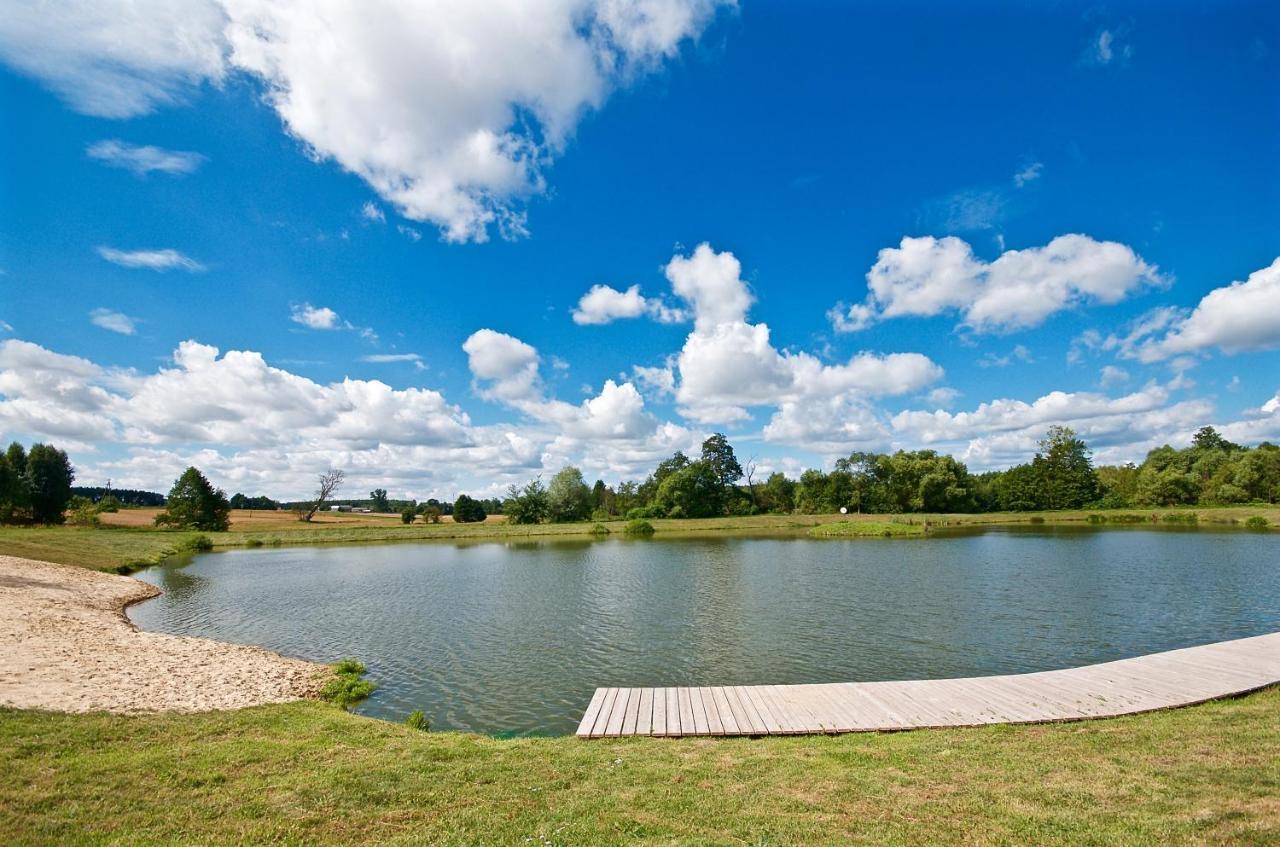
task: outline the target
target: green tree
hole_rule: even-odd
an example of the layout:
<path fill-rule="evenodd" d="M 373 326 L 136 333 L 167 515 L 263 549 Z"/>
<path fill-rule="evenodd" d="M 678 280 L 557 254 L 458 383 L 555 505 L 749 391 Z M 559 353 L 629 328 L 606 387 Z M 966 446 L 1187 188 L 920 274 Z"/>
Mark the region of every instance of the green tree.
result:
<path fill-rule="evenodd" d="M 15 441 L 11 443 L 3 457 L 3 464 L 0 464 L 0 523 L 22 523 L 30 520 L 30 499 L 26 471 L 27 455 L 22 445 Z"/>
<path fill-rule="evenodd" d="M 1193 435 L 1193 449 L 1210 450 L 1234 451 L 1242 449 L 1240 445 L 1235 444 L 1225 439 L 1211 426 L 1204 426 Z"/>
<path fill-rule="evenodd" d="M 1097 500 L 1099 495 L 1098 480 L 1092 465 L 1090 451 L 1084 441 L 1078 438 L 1073 430 L 1067 427 L 1053 426 L 1039 443 L 1040 450 L 1031 463 L 1039 478 L 1043 507 L 1049 509 L 1064 509 L 1079 508 Z"/>
<path fill-rule="evenodd" d="M 1101 466 L 1096 469 L 1101 497 L 1100 504 L 1105 508 L 1129 508 L 1135 504 L 1139 474 L 1138 467 L 1131 463 L 1120 466 Z"/>
<path fill-rule="evenodd" d="M 768 512 L 784 514 L 790 513 L 795 510 L 795 495 L 796 483 L 788 478 L 782 472 L 774 472 L 767 479 L 761 491 L 762 507 Z"/>
<path fill-rule="evenodd" d="M 215 488 L 199 470 L 192 465 L 180 476 L 168 494 L 165 510 L 155 518 L 156 524 L 186 529 L 196 529 L 204 531 L 226 531 L 229 527 L 230 504 L 223 491 Z"/>
<path fill-rule="evenodd" d="M 696 461 L 668 476 L 659 487 L 655 500 L 668 516 L 693 518 L 720 515 L 723 504 L 723 489 L 720 477 L 710 464 L 700 461 Z"/>
<path fill-rule="evenodd" d="M 385 489 L 379 488 L 370 492 L 370 498 L 372 502 L 372 507 L 375 512 L 384 513 L 390 512 L 392 509 Z"/>
<path fill-rule="evenodd" d="M 481 504 L 476 500 L 465 494 L 460 494 L 454 503 L 453 512 L 454 521 L 459 523 L 482 522 L 487 518 L 487 514 Z"/>
<path fill-rule="evenodd" d="M 999 509 L 1006 511 L 1032 511 L 1044 508 L 1039 474 L 1029 463 L 1010 468 L 999 475 L 994 484 Z"/>
<path fill-rule="evenodd" d="M 38 443 L 32 446 L 25 463 L 26 494 L 29 499 L 31 518 L 35 523 L 60 524 L 64 522 L 67 505 L 71 498 L 71 485 L 74 478 L 74 470 L 65 452 L 52 446 Z"/>
<path fill-rule="evenodd" d="M 521 488 L 512 485 L 509 489 L 509 498 L 503 507 L 509 523 L 516 524 L 536 524 L 545 521 L 548 513 L 547 492 L 540 478 L 531 481 Z"/>
<path fill-rule="evenodd" d="M 743 470 L 735 455 L 733 448 L 723 434 L 715 433 L 704 441 L 701 447 L 701 460 L 708 468 L 722 489 L 735 483 L 743 477 Z"/>
<path fill-rule="evenodd" d="M 547 488 L 547 516 L 551 522 L 568 522 L 584 520 L 590 515 L 592 508 L 591 490 L 587 486 L 580 470 L 571 466 L 566 466 L 555 474 Z"/>
<path fill-rule="evenodd" d="M 401 512 L 402 523 L 407 525 L 413 523 L 417 516 L 416 508 L 413 506 L 406 506 Z"/>

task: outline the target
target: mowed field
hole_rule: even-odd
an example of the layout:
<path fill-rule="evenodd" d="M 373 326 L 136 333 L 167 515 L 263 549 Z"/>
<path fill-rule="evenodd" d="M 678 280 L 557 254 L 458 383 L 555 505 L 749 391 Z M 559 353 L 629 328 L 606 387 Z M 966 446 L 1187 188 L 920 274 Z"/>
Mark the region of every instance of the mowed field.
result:
<path fill-rule="evenodd" d="M 293 512 L 285 510 L 231 510 L 231 530 L 248 532 L 260 530 L 295 529 L 304 525 Z M 313 517 L 311 524 L 329 527 L 394 526 L 403 524 L 399 513 L 362 513 L 321 511 Z M 99 516 L 104 525 L 137 528 L 155 526 L 155 517 L 162 512 L 162 508 L 129 508 L 113 513 L 105 513 Z M 485 523 L 493 524 L 506 522 L 505 515 L 488 516 Z M 441 523 L 453 523 L 452 516 L 442 516 Z"/>

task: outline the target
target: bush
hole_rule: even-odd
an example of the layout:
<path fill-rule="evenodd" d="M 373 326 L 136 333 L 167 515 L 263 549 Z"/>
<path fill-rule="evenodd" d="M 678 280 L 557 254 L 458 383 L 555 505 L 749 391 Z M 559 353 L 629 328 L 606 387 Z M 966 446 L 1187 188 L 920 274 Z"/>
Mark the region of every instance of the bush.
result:
<path fill-rule="evenodd" d="M 263 540 L 258 538 L 251 538 L 246 541 L 246 546 L 250 548 L 259 548 L 265 545 L 264 544 Z"/>
<path fill-rule="evenodd" d="M 401 517 L 402 523 L 408 525 L 413 523 L 417 516 L 415 509 L 412 507 L 406 507 L 401 513 Z"/>
<path fill-rule="evenodd" d="M 1269 526 L 1269 521 L 1264 516 L 1252 516 L 1245 520 L 1244 524 L 1247 529 L 1254 530 L 1266 530 Z"/>
<path fill-rule="evenodd" d="M 1186 523 L 1191 524 L 1198 523 L 1198 515 L 1194 512 L 1176 512 L 1163 515 L 1162 520 L 1168 523 Z"/>
<path fill-rule="evenodd" d="M 648 506 L 632 508 L 626 513 L 625 517 L 629 520 L 641 520 L 667 517 L 666 511 L 659 505 L 653 504 Z"/>
<path fill-rule="evenodd" d="M 606 535 L 610 534 L 609 528 L 602 524 L 597 522 L 592 527 L 590 531 L 591 535 Z"/>
<path fill-rule="evenodd" d="M 212 550 L 214 546 L 212 541 L 207 535 L 197 535 L 184 540 L 177 545 L 177 549 L 182 552 L 207 552 Z"/>
<path fill-rule="evenodd" d="M 1031 524 L 1045 524 L 1045 518 L 1041 516 L 1033 516 L 1028 519 Z"/>
<path fill-rule="evenodd" d="M 321 691 L 322 698 L 347 710 L 367 698 L 376 688 L 376 683 L 362 678 L 366 670 L 364 665 L 356 659 L 347 658 L 333 664 L 334 676 Z"/>
<path fill-rule="evenodd" d="M 425 732 L 431 730 L 432 721 L 424 715 L 423 710 L 413 710 L 407 717 L 403 723 L 410 728 Z"/>
<path fill-rule="evenodd" d="M 631 536 L 650 536 L 655 533 L 655 529 L 648 521 L 639 519 L 629 520 L 624 529 L 624 534 Z"/>
<path fill-rule="evenodd" d="M 68 505 L 69 509 L 66 521 L 69 525 L 84 527 L 97 527 L 101 525 L 97 510 L 92 502 L 83 497 L 72 497 Z"/>

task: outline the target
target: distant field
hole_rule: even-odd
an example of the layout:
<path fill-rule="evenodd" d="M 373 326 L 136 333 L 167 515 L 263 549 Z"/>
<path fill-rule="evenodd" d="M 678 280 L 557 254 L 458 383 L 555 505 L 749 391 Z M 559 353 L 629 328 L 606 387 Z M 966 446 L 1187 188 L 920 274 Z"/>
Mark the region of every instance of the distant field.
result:
<path fill-rule="evenodd" d="M 157 562 L 191 544 L 197 536 L 206 535 L 215 547 L 274 546 L 370 543 L 404 541 L 498 541 L 557 537 L 593 539 L 622 537 L 625 520 L 604 522 L 608 534 L 593 535 L 594 522 L 527 525 L 510 525 L 503 516 L 492 516 L 483 523 L 402 523 L 398 515 L 322 513 L 311 523 L 299 522 L 291 512 L 233 511 L 230 532 L 206 533 L 154 529 L 155 509 L 130 509 L 102 516 L 107 527 L 96 529 L 68 527 L 0 527 L 0 553 L 124 573 Z M 1257 516 L 1267 520 L 1272 531 L 1280 530 L 1280 505 L 1257 506 L 931 515 L 766 515 L 692 519 L 652 519 L 658 538 L 686 535 L 719 534 L 737 536 L 803 534 L 813 527 L 834 522 L 876 525 L 874 535 L 885 535 L 882 524 L 929 525 L 930 529 L 963 526 L 1076 525 L 1091 523 L 1126 524 L 1188 525 L 1191 514 L 1202 527 L 1242 527 L 1246 519 Z M 862 534 L 856 526 L 845 526 L 841 534 L 852 538 Z"/>
<path fill-rule="evenodd" d="M 254 531 L 306 527 L 293 512 L 283 510 L 231 510 L 231 531 L 249 532 Z M 368 514 L 324 511 L 316 514 L 310 525 L 357 527 L 362 526 L 403 526 L 401 516 L 397 513 L 378 513 Z M 117 527 L 150 528 L 154 526 L 154 519 L 163 510 L 159 508 L 132 508 L 113 513 L 106 513 L 99 516 L 104 524 Z M 503 523 L 506 516 L 493 515 L 485 521 L 489 524 Z M 442 516 L 441 523 L 453 523 L 452 516 Z"/>

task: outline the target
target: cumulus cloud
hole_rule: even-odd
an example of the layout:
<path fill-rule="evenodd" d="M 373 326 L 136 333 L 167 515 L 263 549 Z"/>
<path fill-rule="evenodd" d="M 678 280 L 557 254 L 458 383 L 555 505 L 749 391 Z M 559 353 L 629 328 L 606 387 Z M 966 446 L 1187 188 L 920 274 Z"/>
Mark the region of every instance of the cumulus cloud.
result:
<path fill-rule="evenodd" d="M 330 0 L 65 0 L 53 8 L 36 0 L 17 0 L 0 19 L 0 57 L 16 69 L 51 86 L 76 110 L 101 117 L 128 118 L 180 100 L 202 82 L 217 85 L 233 70 L 254 75 L 287 128 L 315 159 L 330 159 L 367 182 L 405 217 L 438 225 L 446 241 L 484 241 L 494 227 L 509 237 L 524 233 L 523 199 L 545 190 L 544 169 L 564 150 L 582 115 L 603 105 L 612 90 L 676 55 L 682 43 L 699 36 L 727 0 L 571 0 L 464 2 L 453 0 L 378 1 L 355 4 Z"/>
<path fill-rule="evenodd" d="M 580 299 L 572 314 L 573 321 L 580 325 L 602 325 L 618 320 L 647 316 L 661 323 L 676 323 L 688 319 L 684 310 L 670 306 L 659 298 L 647 298 L 640 294 L 640 285 L 634 285 L 622 292 L 607 285 L 598 284 L 591 287 Z"/>
<path fill-rule="evenodd" d="M 110 166 L 129 170 L 136 176 L 142 177 L 154 171 L 172 175 L 184 175 L 194 172 L 207 158 L 201 154 L 188 151 L 176 151 L 149 145 L 134 145 L 115 139 L 97 141 L 88 147 L 86 152 L 89 157 Z"/>
<path fill-rule="evenodd" d="M 292 306 L 290 320 L 311 329 L 320 330 L 331 330 L 342 329 L 348 326 L 333 309 L 326 307 L 317 307 L 307 303 Z"/>
<path fill-rule="evenodd" d="M 90 319 L 93 324 L 101 328 L 124 335 L 133 335 L 136 331 L 135 319 L 123 313 L 105 308 L 98 308 L 90 311 Z"/>
<path fill-rule="evenodd" d="M 182 270 L 190 272 L 201 272 L 207 269 L 201 263 L 171 248 L 152 250 L 139 250 L 127 251 L 100 245 L 96 250 L 102 258 L 109 262 L 126 268 L 147 269 L 157 271 Z"/>
<path fill-rule="evenodd" d="M 913 392 L 938 379 L 943 370 L 925 356 L 915 353 L 881 354 L 862 352 L 839 364 L 826 365 L 809 353 L 779 351 L 773 346 L 767 324 L 747 322 L 747 313 L 755 299 L 741 275 L 740 261 L 729 251 L 717 252 L 704 242 L 688 255 L 675 255 L 665 269 L 675 295 L 684 300 L 694 317 L 694 327 L 675 359 L 675 398 L 682 414 L 699 424 L 727 423 L 749 419 L 751 407 L 806 403 L 815 398 L 829 398 L 854 392 L 860 398 Z M 792 432 L 791 428 L 778 426 L 773 433 Z"/>
<path fill-rule="evenodd" d="M 962 325 L 977 332 L 1005 332 L 1035 327 L 1058 311 L 1089 303 L 1113 304 L 1144 287 L 1167 284 L 1166 278 L 1128 247 L 1115 242 L 1097 241 L 1082 234 L 1060 235 L 1043 247 L 1006 251 L 989 263 L 975 256 L 969 244 L 957 237 L 904 237 L 898 247 L 882 249 L 867 276 L 868 294 L 865 302 L 850 307 L 838 306 L 831 317 L 838 332 L 862 330 L 876 321 L 906 316 L 927 317 L 956 312 L 962 316 Z"/>
<path fill-rule="evenodd" d="M 1144 362 L 1158 361 L 1182 354 L 1196 353 L 1214 348 L 1230 354 L 1280 348 L 1280 256 L 1271 265 L 1253 272 L 1244 280 L 1210 291 L 1188 315 L 1169 308 L 1152 313 L 1117 344 L 1123 352 Z"/>

